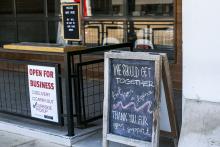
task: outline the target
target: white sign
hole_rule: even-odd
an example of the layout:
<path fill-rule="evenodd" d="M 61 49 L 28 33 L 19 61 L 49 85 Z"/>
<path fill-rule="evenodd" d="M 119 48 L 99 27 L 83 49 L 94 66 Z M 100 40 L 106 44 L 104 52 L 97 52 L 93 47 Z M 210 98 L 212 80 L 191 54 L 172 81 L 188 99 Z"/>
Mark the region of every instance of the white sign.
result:
<path fill-rule="evenodd" d="M 28 65 L 28 76 L 29 90 L 30 98 L 31 112 L 31 116 L 37 118 L 45 120 L 54 122 L 58 122 L 58 113 L 57 100 L 56 81 L 55 67 L 42 66 L 32 65 Z"/>

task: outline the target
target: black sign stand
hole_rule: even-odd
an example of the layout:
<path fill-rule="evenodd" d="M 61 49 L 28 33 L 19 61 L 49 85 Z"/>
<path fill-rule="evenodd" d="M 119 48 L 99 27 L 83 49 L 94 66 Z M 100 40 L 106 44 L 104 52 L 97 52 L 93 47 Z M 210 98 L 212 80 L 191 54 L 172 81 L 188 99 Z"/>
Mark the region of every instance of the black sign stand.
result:
<path fill-rule="evenodd" d="M 62 5 L 62 16 L 63 30 L 63 34 L 64 40 L 72 41 L 76 41 L 80 42 L 81 40 L 80 38 L 81 34 L 80 27 L 81 29 L 80 16 L 80 4 L 78 3 L 65 3 L 63 4 Z"/>
<path fill-rule="evenodd" d="M 159 147 L 159 125 L 160 103 L 160 88 L 162 60 L 160 55 L 151 55 L 147 53 L 121 52 L 123 53 L 113 52 L 109 52 L 105 54 L 105 95 L 104 102 L 103 125 L 103 147 L 108 147 L 108 142 L 112 141 L 127 145 L 141 147 Z"/>

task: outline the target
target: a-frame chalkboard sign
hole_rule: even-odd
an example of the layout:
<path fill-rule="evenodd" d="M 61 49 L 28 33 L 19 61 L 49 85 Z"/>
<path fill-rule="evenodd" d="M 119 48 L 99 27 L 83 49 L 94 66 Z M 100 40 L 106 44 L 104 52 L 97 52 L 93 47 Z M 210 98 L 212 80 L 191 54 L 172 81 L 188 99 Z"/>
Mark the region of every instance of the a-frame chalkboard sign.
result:
<path fill-rule="evenodd" d="M 64 40 L 75 41 L 80 41 L 80 37 L 81 33 L 80 28 L 80 4 L 78 3 L 63 3 L 61 9 L 62 7 L 62 16 L 63 34 Z"/>
<path fill-rule="evenodd" d="M 147 53 L 133 52 L 116 52 L 112 51 L 112 52 L 105 53 L 105 88 L 103 122 L 103 147 L 108 147 L 108 142 L 111 141 L 116 142 L 127 145 L 139 147 L 158 147 L 159 143 L 159 134 L 160 94 L 160 88 L 162 60 L 160 55 L 151 55 Z"/>

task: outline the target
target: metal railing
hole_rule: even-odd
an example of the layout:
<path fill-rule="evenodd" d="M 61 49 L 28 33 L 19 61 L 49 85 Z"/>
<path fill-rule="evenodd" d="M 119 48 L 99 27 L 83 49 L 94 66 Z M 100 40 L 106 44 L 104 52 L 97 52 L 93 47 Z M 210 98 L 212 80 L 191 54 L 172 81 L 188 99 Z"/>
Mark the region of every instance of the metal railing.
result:
<path fill-rule="evenodd" d="M 89 122 L 93 121 L 102 117 L 103 104 L 104 90 L 104 74 L 103 76 L 104 70 L 103 59 L 98 59 L 100 60 L 95 60 L 86 62 L 78 63 L 76 66 L 77 71 L 78 75 L 77 85 L 78 89 L 77 97 L 80 97 L 79 101 L 80 106 L 78 109 L 79 113 L 78 118 L 79 124 L 85 124 Z"/>
<path fill-rule="evenodd" d="M 89 48 L 85 50 L 77 51 L 68 53 L 69 60 L 71 64 L 69 69 L 71 77 L 71 81 L 70 85 L 74 90 L 73 96 L 75 103 L 75 109 L 77 120 L 77 126 L 86 126 L 90 122 L 95 121 L 102 117 L 103 106 L 104 92 L 104 52 L 111 50 L 128 50 L 132 51 L 133 47 L 131 43 L 125 43 L 123 44 L 118 44 L 114 45 L 104 46 Z"/>
<path fill-rule="evenodd" d="M 61 117 L 62 110 L 59 108 L 62 106 L 61 95 L 61 91 L 60 72 L 60 65 L 58 64 L 52 63 L 48 63 L 29 61 L 18 60 L 4 59 L 0 59 L 0 112 L 10 114 L 27 118 L 34 119 L 32 120 L 44 121 L 45 120 L 38 119 L 31 116 L 30 96 L 29 95 L 28 74 L 28 65 L 39 65 L 44 66 L 55 67 L 57 72 L 56 75 L 58 79 L 57 82 L 57 87 L 57 92 L 58 100 L 57 98 L 58 106 L 60 111 L 58 111 L 58 117 Z M 60 120 L 59 125 L 63 124 L 62 120 L 61 122 Z"/>
<path fill-rule="evenodd" d="M 67 130 L 67 136 L 74 136 L 74 125 L 77 124 L 77 126 L 87 126 L 87 124 L 96 120 L 102 117 L 103 102 L 104 96 L 104 74 L 104 52 L 111 50 L 128 50 L 132 51 L 132 44 L 128 43 L 124 44 L 120 44 L 90 48 L 83 50 L 68 52 L 61 54 L 63 60 L 62 63 L 55 61 L 42 62 L 40 61 L 25 61 L 17 59 L 10 58 L 12 53 L 17 55 L 18 53 L 22 54 L 22 58 L 25 53 L 29 54 L 31 53 L 27 51 L 19 51 L 9 52 L 10 56 L 5 59 L 0 58 L 0 112 L 23 117 L 31 119 L 38 121 L 43 121 L 32 117 L 31 112 L 30 100 L 28 84 L 28 65 L 35 65 L 55 67 L 56 68 L 58 81 L 57 85 L 58 87 L 57 91 L 58 99 L 58 114 L 61 121 L 58 123 L 56 123 L 45 121 L 47 123 L 58 124 L 62 126 L 66 126 Z M 56 54 L 44 53 L 34 52 L 30 54 L 39 54 L 46 56 L 53 56 Z"/>

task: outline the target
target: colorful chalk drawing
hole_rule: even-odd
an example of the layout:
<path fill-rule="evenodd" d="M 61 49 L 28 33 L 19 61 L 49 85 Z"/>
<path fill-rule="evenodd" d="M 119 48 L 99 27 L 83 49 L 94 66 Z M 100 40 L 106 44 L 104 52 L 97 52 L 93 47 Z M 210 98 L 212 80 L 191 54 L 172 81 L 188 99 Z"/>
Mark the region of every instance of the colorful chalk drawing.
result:
<path fill-rule="evenodd" d="M 152 104 L 153 103 L 149 100 L 145 102 L 144 102 L 146 97 L 147 97 L 154 93 L 152 91 L 144 92 L 140 95 L 133 95 L 135 96 L 131 95 L 135 92 L 132 90 L 130 90 L 126 92 L 123 92 L 121 88 L 119 87 L 118 86 L 117 92 L 112 91 L 112 96 L 115 101 L 118 99 L 119 99 L 119 101 L 113 104 L 113 109 L 117 109 L 120 108 L 124 110 L 127 109 L 132 106 L 134 107 L 134 111 L 137 112 L 139 112 L 146 108 L 147 108 L 148 113 L 152 114 L 151 108 Z M 131 99 L 131 103 L 130 101 L 129 103 L 124 105 L 123 102 L 123 101 L 127 101 L 125 100 L 127 99 L 129 98 Z M 145 103 L 140 106 L 139 105 L 138 107 L 139 103 L 143 103 L 143 102 Z"/>
<path fill-rule="evenodd" d="M 122 92 L 121 88 L 119 86 L 118 89 L 116 93 L 115 94 L 113 90 L 112 92 L 112 96 L 115 101 L 117 98 L 121 99 L 122 98 L 123 100 L 127 100 L 125 99 L 130 97 L 130 95 L 135 91 L 131 90 L 127 91 L 129 92 Z"/>
<path fill-rule="evenodd" d="M 123 105 L 121 101 L 116 104 L 113 104 L 113 109 L 122 108 L 123 109 L 127 109 L 131 106 L 134 106 L 134 111 L 138 112 L 141 111 L 146 107 L 148 108 L 148 113 L 152 114 L 153 112 L 150 110 L 152 105 L 152 102 L 148 101 L 144 103 L 144 104 L 139 107 L 136 106 L 134 102 L 131 102 L 126 105 Z"/>

